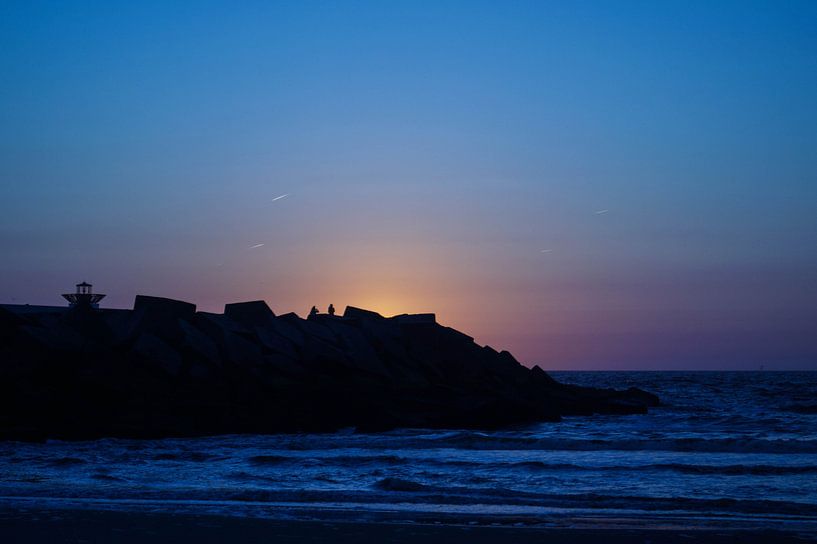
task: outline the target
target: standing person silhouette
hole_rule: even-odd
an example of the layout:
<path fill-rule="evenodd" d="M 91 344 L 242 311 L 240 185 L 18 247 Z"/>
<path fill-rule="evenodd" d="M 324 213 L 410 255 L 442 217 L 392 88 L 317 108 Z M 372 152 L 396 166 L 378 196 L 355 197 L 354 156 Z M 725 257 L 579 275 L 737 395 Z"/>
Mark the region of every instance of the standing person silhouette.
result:
<path fill-rule="evenodd" d="M 330 316 L 334 316 L 335 314 L 335 309 L 332 303 L 331 305 L 331 302 L 328 308 L 328 313 Z"/>

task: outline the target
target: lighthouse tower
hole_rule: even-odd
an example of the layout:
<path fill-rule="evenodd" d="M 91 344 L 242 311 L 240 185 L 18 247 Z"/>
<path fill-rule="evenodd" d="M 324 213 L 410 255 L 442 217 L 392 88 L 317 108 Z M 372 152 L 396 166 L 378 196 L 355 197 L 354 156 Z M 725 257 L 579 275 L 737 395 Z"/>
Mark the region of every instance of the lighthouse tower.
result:
<path fill-rule="evenodd" d="M 92 285 L 84 281 L 81 283 L 76 285 L 76 292 L 62 295 L 69 303 L 70 307 L 85 307 L 98 308 L 98 304 L 105 296 L 104 294 L 94 293 L 92 291 Z"/>

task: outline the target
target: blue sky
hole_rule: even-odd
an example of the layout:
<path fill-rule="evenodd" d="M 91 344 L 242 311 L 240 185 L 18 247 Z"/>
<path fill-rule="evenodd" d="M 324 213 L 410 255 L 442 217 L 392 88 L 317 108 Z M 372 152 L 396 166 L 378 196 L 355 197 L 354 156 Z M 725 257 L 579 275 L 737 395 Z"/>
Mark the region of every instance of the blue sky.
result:
<path fill-rule="evenodd" d="M 817 4 L 811 2 L 252 2 L 232 3 L 4 2 L 0 8 L 0 247 L 0 301 L 48 304 L 83 278 L 96 284 L 111 306 L 130 307 L 136 292 L 181 298 L 213 311 L 232 301 L 263 298 L 277 311 L 305 313 L 312 304 L 361 305 L 387 313 L 434 310 L 443 322 L 545 368 L 805 368 L 817 368 Z"/>

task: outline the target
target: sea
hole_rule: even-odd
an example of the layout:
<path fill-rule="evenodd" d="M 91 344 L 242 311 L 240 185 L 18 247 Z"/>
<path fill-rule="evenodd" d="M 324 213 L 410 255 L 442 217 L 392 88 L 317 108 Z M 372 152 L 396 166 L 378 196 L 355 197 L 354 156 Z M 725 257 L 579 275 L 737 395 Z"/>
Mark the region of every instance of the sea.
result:
<path fill-rule="evenodd" d="M 663 404 L 646 415 L 612 415 L 564 418 L 560 423 L 545 423 L 494 431 L 406 429 L 367 435 L 348 428 L 333 434 L 237 435 L 198 438 L 150 440 L 107 439 L 77 442 L 49 441 L 45 443 L 0 442 L 0 509 L 79 509 L 206 514 L 283 519 L 579 527 L 725 527 L 792 528 L 812 532 L 817 529 L 817 372 L 759 372 L 552 372 L 553 377 L 566 383 L 613 388 L 639 387 L 659 395 Z"/>

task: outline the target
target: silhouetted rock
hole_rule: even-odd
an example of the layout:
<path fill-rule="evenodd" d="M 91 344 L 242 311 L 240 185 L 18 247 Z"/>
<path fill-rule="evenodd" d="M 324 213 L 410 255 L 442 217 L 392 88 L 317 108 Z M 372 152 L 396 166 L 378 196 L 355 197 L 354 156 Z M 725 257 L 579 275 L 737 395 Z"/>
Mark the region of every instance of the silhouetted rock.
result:
<path fill-rule="evenodd" d="M 135 299 L 134 307 L 133 311 L 137 313 L 142 312 L 154 318 L 173 318 L 188 319 L 192 317 L 196 310 L 195 304 L 185 302 L 166 298 L 141 295 L 137 295 Z"/>
<path fill-rule="evenodd" d="M 431 325 L 436 323 L 436 316 L 432 313 L 425 313 L 423 314 L 401 314 L 393 317 L 393 319 L 402 325 Z"/>
<path fill-rule="evenodd" d="M 244 324 L 261 325 L 266 324 L 268 320 L 274 316 L 274 314 L 265 301 L 249 301 L 251 302 L 235 303 L 225 305 L 225 316 Z"/>
<path fill-rule="evenodd" d="M 557 421 L 565 414 L 642 413 L 659 402 L 655 396 L 635 388 L 623 391 L 586 388 L 558 383 L 539 367 L 530 369 L 519 364 L 509 352 L 477 345 L 470 336 L 436 323 L 434 314 L 405 314 L 389 318 L 372 311 L 347 306 L 342 317 L 319 314 L 305 320 L 292 313 L 276 316 L 263 300 L 226 305 L 224 314 L 197 312 L 193 304 L 164 298 L 137 296 L 133 311 L 0 305 L 0 437 L 17 439 L 178 436 L 229 433 L 265 433 L 303 431 L 329 431 L 352 426 L 363 432 L 402 427 L 453 428 L 490 428 L 541 421 Z"/>

